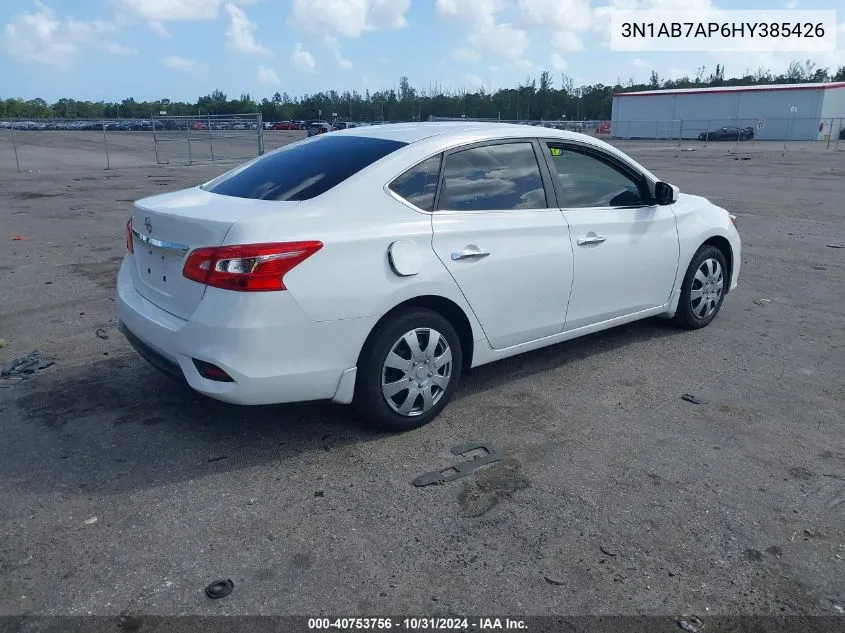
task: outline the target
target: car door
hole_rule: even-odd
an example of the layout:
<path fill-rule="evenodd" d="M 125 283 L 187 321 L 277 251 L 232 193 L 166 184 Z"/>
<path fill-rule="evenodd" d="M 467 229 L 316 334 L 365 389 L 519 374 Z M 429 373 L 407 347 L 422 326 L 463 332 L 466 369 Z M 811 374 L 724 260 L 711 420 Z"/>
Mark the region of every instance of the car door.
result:
<path fill-rule="evenodd" d="M 567 224 L 555 202 L 551 179 L 546 169 L 541 167 L 540 145 L 536 140 L 515 139 L 464 146 L 445 154 L 433 215 L 433 248 L 460 288 L 494 349 L 500 349 L 561 333 L 572 283 L 572 252 Z"/>
<path fill-rule="evenodd" d="M 679 248 L 675 214 L 671 205 L 660 206 L 653 201 L 644 176 L 610 154 L 599 149 L 576 143 L 549 141 L 542 145 L 552 175 L 557 176 L 556 185 L 563 214 L 569 226 L 574 257 L 574 279 L 564 330 L 570 330 L 664 305 L 669 301 L 678 268 Z"/>

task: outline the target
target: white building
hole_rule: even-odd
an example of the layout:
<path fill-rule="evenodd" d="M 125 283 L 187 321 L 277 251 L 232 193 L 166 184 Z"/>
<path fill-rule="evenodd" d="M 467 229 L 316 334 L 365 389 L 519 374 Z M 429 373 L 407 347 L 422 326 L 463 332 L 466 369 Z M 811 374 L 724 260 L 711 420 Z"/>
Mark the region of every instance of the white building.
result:
<path fill-rule="evenodd" d="M 753 127 L 755 139 L 764 140 L 825 140 L 837 137 L 841 129 L 845 128 L 845 82 L 830 83 L 767 85 L 658 90 L 617 94 L 613 95 L 611 132 L 614 138 L 673 139 L 696 139 L 701 132 L 716 130 L 724 126 Z"/>

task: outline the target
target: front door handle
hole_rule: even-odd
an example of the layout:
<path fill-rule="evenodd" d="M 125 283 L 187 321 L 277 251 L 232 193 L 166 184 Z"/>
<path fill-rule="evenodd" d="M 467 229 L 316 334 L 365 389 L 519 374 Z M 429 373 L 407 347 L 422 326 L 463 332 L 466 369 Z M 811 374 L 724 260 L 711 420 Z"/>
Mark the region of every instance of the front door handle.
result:
<path fill-rule="evenodd" d="M 453 252 L 451 255 L 452 260 L 477 259 L 483 258 L 489 256 L 490 252 L 483 251 L 474 245 L 469 245 L 458 252 Z"/>
<path fill-rule="evenodd" d="M 576 243 L 580 246 L 589 245 L 600 244 L 606 241 L 606 238 L 601 236 L 592 236 L 584 238 L 579 238 Z"/>

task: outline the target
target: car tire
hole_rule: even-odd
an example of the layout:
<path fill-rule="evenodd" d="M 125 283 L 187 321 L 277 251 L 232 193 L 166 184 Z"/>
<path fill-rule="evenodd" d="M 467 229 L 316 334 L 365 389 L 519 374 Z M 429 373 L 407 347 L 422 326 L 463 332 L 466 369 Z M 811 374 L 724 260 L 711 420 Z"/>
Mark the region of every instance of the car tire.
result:
<path fill-rule="evenodd" d="M 680 297 L 674 320 L 677 325 L 686 329 L 700 329 L 710 324 L 719 312 L 730 283 L 725 258 L 720 250 L 710 245 L 703 245 L 692 258 L 683 280 Z"/>
<path fill-rule="evenodd" d="M 364 419 L 380 429 L 391 431 L 406 431 L 420 427 L 432 421 L 445 407 L 459 384 L 462 366 L 462 352 L 460 340 L 453 325 L 439 313 L 423 308 L 413 308 L 398 313 L 378 325 L 367 340 L 358 362 L 353 406 Z M 411 347 L 414 337 L 419 345 L 415 355 Z M 409 386 L 403 389 L 405 380 Z"/>

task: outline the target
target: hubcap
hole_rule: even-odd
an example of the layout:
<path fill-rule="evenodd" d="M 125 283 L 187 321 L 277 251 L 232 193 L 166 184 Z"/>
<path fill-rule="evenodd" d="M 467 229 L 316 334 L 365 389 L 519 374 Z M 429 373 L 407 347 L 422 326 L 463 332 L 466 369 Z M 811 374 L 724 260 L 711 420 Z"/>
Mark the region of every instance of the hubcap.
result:
<path fill-rule="evenodd" d="M 395 342 L 387 356 L 383 366 L 381 383 L 383 396 L 390 407 L 401 415 L 409 417 L 422 415 L 436 405 L 443 395 L 449 383 L 452 371 L 452 354 L 447 340 L 436 330 L 429 328 L 418 328 L 408 332 Z"/>
<path fill-rule="evenodd" d="M 690 304 L 693 314 L 700 319 L 708 317 L 716 310 L 722 295 L 724 287 L 723 271 L 718 261 L 712 258 L 708 258 L 700 265 L 694 276 L 690 293 Z"/>

